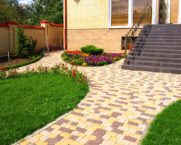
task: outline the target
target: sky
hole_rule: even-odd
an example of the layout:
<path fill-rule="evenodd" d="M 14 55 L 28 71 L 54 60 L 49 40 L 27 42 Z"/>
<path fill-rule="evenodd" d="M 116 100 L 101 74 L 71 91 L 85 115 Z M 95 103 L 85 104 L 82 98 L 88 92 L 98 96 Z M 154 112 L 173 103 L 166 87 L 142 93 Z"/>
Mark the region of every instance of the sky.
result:
<path fill-rule="evenodd" d="M 31 4 L 32 0 L 18 0 L 20 4 Z"/>

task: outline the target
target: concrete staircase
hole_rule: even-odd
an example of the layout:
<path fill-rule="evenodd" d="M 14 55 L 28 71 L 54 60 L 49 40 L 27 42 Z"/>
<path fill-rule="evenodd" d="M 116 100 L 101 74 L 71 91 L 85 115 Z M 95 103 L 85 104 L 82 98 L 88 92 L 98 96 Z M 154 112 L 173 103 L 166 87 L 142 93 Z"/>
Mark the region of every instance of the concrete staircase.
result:
<path fill-rule="evenodd" d="M 123 69 L 134 70 L 146 71 L 170 73 L 181 74 L 181 25 L 171 24 L 165 24 L 163 25 L 150 25 L 144 26 L 144 27 L 138 38 L 135 43 L 134 47 L 126 58 L 123 66 L 122 67 Z M 147 36 L 145 37 L 144 33 L 147 33 Z M 149 26 L 150 27 L 149 31 L 147 31 Z"/>

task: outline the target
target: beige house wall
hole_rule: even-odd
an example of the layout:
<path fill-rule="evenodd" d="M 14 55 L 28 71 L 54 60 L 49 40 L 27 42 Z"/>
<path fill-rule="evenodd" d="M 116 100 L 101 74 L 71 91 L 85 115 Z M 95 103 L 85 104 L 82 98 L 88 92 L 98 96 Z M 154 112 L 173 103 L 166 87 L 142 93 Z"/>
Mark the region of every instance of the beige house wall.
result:
<path fill-rule="evenodd" d="M 116 52 L 114 53 L 119 53 L 123 50 L 121 50 L 122 46 L 122 37 L 123 37 L 128 33 L 129 29 L 81 29 L 77 30 L 68 30 L 68 50 L 80 50 L 81 48 L 82 47 L 88 45 L 95 45 L 100 48 L 102 48 L 107 52 L 111 53 Z M 138 35 L 141 29 L 139 29 L 136 34 L 136 36 Z"/>
<path fill-rule="evenodd" d="M 171 16 L 170 20 L 172 24 L 173 23 L 177 24 L 178 22 L 179 8 L 179 0 L 171 0 L 171 13 L 170 18 Z"/>
<path fill-rule="evenodd" d="M 108 28 L 108 24 L 109 6 L 109 0 L 81 0 L 77 3 L 76 4 L 75 0 L 67 0 L 67 25 L 68 29 L 81 29 L 100 28 Z"/>

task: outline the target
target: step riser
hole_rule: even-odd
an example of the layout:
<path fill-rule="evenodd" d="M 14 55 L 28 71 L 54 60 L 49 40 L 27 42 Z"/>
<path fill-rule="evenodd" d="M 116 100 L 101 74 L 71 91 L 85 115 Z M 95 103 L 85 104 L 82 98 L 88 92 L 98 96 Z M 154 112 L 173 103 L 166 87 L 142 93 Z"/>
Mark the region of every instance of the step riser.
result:
<path fill-rule="evenodd" d="M 173 39 L 171 40 L 177 39 L 181 39 L 181 36 L 162 36 L 156 35 L 158 36 L 154 35 L 156 36 L 149 36 L 147 37 L 148 41 L 150 39 L 165 39 L 163 40 L 169 39 Z"/>
<path fill-rule="evenodd" d="M 181 63 L 181 59 L 174 59 L 168 58 L 164 58 L 154 57 L 156 58 L 152 57 L 138 57 L 134 60 L 145 61 L 155 61 L 162 62 L 175 63 Z M 133 58 L 129 56 L 130 57 L 125 58 L 128 60 L 132 61 L 133 59 Z"/>
<path fill-rule="evenodd" d="M 180 51 L 169 50 L 159 49 L 142 49 L 143 54 L 144 52 L 151 53 L 161 53 L 168 54 L 166 53 L 171 54 L 181 54 L 181 48 Z"/>
<path fill-rule="evenodd" d="M 161 46 L 168 46 L 175 47 L 173 46 L 178 47 L 180 46 L 181 49 L 181 43 L 170 43 L 172 42 L 168 43 L 154 43 L 146 42 L 144 46 L 147 46 L 145 47 L 150 46 L 158 47 Z"/>
<path fill-rule="evenodd" d="M 158 46 L 157 47 L 148 45 L 146 47 L 146 45 L 142 48 L 147 49 L 154 49 L 163 50 L 168 49 L 177 50 L 181 50 L 181 47 L 175 47 L 169 48 L 171 47 Z"/>
<path fill-rule="evenodd" d="M 160 54 L 156 53 L 152 54 L 142 52 L 141 55 L 141 56 L 150 57 L 159 57 L 172 58 L 181 58 L 181 54 L 176 54 L 178 55 L 174 54 L 168 54 L 170 55 L 166 54 Z"/>
<path fill-rule="evenodd" d="M 162 39 L 147 39 L 147 42 L 152 43 L 150 42 L 154 42 L 155 44 L 155 42 L 160 43 L 169 43 L 167 42 L 176 43 L 180 43 L 181 42 L 181 38 L 180 40 L 170 39 L 164 39 L 166 40 Z"/>
<path fill-rule="evenodd" d="M 150 62 L 152 61 L 148 62 L 144 61 L 140 61 L 134 60 L 136 61 L 129 61 L 130 64 L 139 65 L 146 65 L 150 66 L 163 67 L 168 67 L 177 68 L 181 68 L 181 64 L 169 63 L 161 62 L 163 63 L 157 62 Z"/>
<path fill-rule="evenodd" d="M 156 72 L 167 73 L 180 74 L 181 72 L 181 70 L 174 70 L 168 69 L 164 68 L 166 69 L 162 68 L 161 69 L 157 68 L 147 68 L 140 66 L 132 66 L 134 67 L 130 66 L 122 66 L 122 69 L 130 70 L 143 71 Z"/>

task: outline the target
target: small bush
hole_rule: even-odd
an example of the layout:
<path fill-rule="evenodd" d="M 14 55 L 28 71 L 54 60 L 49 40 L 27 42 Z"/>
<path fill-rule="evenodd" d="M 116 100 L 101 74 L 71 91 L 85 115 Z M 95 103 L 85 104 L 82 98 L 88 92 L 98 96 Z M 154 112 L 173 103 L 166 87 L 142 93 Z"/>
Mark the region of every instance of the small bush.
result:
<path fill-rule="evenodd" d="M 30 57 L 33 53 L 36 46 L 37 42 L 31 38 L 28 39 L 24 34 L 24 32 L 22 28 L 20 27 L 18 27 L 16 34 L 17 35 L 16 40 L 16 47 L 14 52 L 17 57 L 26 58 Z"/>
<path fill-rule="evenodd" d="M 104 52 L 104 50 L 100 48 L 95 47 L 97 46 L 91 45 L 86 46 L 81 48 L 82 53 L 87 53 L 95 55 L 99 55 Z"/>

